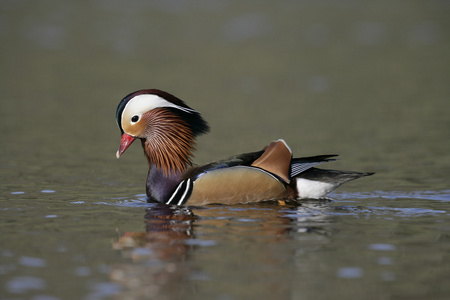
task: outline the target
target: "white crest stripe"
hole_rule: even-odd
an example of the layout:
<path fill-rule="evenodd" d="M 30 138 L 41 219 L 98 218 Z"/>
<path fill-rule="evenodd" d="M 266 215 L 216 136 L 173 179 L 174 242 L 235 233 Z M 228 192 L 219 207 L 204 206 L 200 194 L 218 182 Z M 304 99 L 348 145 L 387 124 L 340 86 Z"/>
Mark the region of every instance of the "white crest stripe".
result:
<path fill-rule="evenodd" d="M 153 109 L 163 107 L 169 107 L 178 109 L 185 112 L 190 113 L 197 112 L 195 110 L 177 105 L 157 95 L 153 94 L 142 94 L 136 96 L 129 100 L 129 101 L 125 106 L 122 113 L 122 117 L 121 121 L 124 125 L 127 120 L 131 120 L 131 117 L 135 115 L 141 116 L 145 113 Z"/>

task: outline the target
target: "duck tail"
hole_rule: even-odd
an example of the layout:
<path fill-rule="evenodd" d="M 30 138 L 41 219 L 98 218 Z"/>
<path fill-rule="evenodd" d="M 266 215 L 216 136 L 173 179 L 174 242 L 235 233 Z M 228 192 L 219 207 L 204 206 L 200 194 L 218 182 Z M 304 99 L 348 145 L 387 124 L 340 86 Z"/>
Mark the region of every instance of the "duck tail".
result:
<path fill-rule="evenodd" d="M 318 199 L 323 198 L 332 191 L 344 183 L 363 177 L 372 175 L 376 173 L 370 172 L 342 171 L 338 170 L 331 170 L 315 168 L 310 168 L 305 171 L 298 174 L 294 177 L 296 188 L 298 194 L 297 197 L 301 199 L 309 198 L 310 199 Z"/>

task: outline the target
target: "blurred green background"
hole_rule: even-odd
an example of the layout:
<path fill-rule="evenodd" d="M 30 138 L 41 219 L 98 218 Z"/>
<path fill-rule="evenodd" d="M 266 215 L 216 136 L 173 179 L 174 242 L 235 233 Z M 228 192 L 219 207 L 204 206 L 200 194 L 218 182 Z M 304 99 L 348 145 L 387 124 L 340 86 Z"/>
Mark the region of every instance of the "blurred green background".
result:
<path fill-rule="evenodd" d="M 339 152 L 342 160 L 325 167 L 377 172 L 378 175 L 357 184 L 358 190 L 387 190 L 448 189 L 450 137 L 449 99 L 450 93 L 450 34 L 450 1 L 156 1 L 50 1 L 1 1 L 0 6 L 0 83 L 1 97 L 0 116 L 2 181 L 12 189 L 31 185 L 65 187 L 104 193 L 103 186 L 135 186 L 134 192 L 142 192 L 147 170 L 140 147 L 137 143 L 117 162 L 114 155 L 119 143 L 119 131 L 115 123 L 115 110 L 118 103 L 129 92 L 144 88 L 158 88 L 173 93 L 201 112 L 211 125 L 213 131 L 199 140 L 196 161 L 201 163 L 238 153 L 259 149 L 274 139 L 284 138 L 298 157 Z"/>

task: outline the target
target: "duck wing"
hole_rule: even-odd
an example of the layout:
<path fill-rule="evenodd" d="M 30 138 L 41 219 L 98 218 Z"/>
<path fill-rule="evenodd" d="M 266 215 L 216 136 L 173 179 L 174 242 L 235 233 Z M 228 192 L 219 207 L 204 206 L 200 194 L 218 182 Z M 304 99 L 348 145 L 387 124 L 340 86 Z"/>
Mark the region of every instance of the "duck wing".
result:
<path fill-rule="evenodd" d="M 330 157 L 334 157 L 339 156 L 335 154 L 331 154 L 329 155 L 322 155 L 306 157 L 298 158 L 293 158 L 291 163 L 290 178 L 291 178 L 295 177 L 309 169 L 317 165 L 327 162 L 331 161 L 335 161 L 337 159 L 333 159 Z"/>

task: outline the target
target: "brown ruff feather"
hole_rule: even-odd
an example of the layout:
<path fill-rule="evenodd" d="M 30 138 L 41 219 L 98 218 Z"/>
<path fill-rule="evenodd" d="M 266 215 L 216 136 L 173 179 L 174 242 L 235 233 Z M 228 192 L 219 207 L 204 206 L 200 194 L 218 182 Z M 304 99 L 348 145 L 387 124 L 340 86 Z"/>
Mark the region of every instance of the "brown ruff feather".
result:
<path fill-rule="evenodd" d="M 164 177 L 174 173 L 181 173 L 185 171 L 187 166 L 191 164 L 190 158 L 193 156 L 191 152 L 195 150 L 195 137 L 190 127 L 181 117 L 167 109 L 163 108 L 156 108 L 142 115 L 147 121 L 146 131 L 143 133 L 147 138 L 142 141 L 144 151 L 150 166 L 151 162 L 155 164 L 157 168 L 163 171 Z"/>

